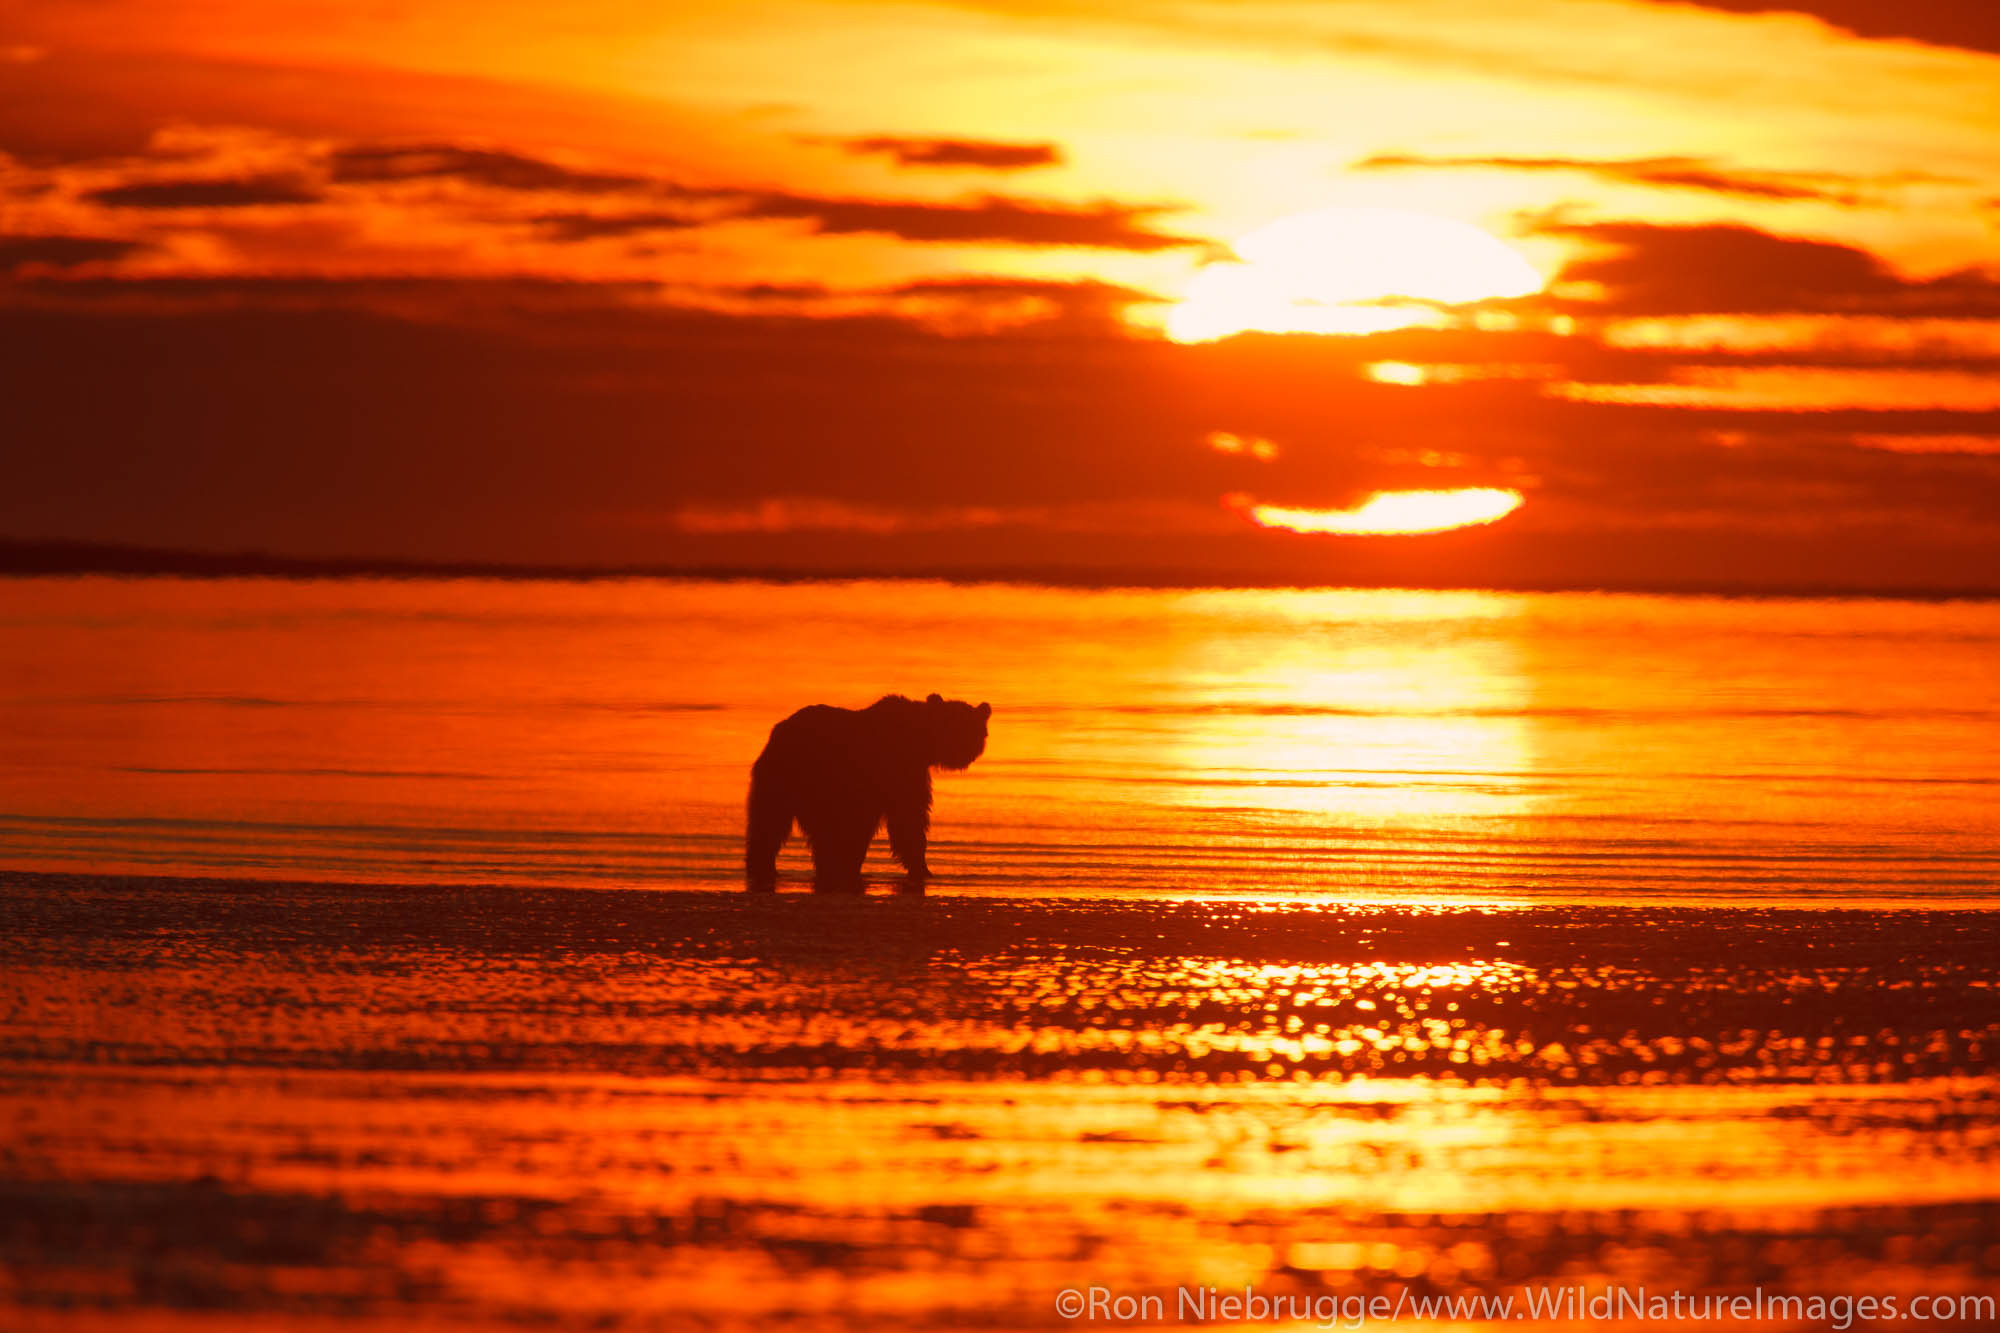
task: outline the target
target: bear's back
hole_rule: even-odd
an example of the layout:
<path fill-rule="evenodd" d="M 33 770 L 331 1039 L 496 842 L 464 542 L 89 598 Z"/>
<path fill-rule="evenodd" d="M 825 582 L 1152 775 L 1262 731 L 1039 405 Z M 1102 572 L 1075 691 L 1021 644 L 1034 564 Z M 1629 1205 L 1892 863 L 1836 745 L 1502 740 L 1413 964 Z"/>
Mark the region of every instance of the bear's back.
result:
<path fill-rule="evenodd" d="M 820 704 L 803 707 L 773 728 L 767 753 L 781 752 L 798 757 L 835 757 L 873 768 L 898 765 L 914 758 L 921 762 L 922 745 L 920 704 L 893 694 L 859 710 Z"/>

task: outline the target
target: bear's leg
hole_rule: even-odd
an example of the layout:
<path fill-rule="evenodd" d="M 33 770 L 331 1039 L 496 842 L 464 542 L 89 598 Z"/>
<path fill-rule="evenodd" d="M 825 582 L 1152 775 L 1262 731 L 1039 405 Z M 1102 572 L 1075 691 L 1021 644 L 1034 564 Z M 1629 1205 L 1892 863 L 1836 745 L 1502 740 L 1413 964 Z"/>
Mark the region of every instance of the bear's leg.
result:
<path fill-rule="evenodd" d="M 863 887 L 862 870 L 867 850 L 879 824 L 880 816 L 854 810 L 825 813 L 805 828 L 812 850 L 815 867 L 815 889 L 823 891 L 860 891 Z"/>
<path fill-rule="evenodd" d="M 776 889 L 776 858 L 792 828 L 794 813 L 779 784 L 768 775 L 759 771 L 761 765 L 753 768 L 749 797 L 745 856 L 746 888 L 759 891 Z"/>
<path fill-rule="evenodd" d="M 914 882 L 929 878 L 930 873 L 927 862 L 927 837 L 929 820 L 928 793 L 924 791 L 920 796 L 913 794 L 888 812 L 887 825 L 891 849 Z"/>

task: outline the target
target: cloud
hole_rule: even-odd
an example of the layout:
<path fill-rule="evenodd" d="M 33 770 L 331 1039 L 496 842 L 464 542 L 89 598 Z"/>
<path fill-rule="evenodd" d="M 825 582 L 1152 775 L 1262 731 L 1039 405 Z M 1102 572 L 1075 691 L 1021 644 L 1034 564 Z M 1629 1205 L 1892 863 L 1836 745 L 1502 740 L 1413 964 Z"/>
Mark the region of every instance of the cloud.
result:
<path fill-rule="evenodd" d="M 1550 487 L 1568 503 L 1589 502 L 1651 526 L 1837 532 L 1885 522 L 1909 524 L 1913 536 L 1955 525 L 1985 532 L 1989 544 L 2000 530 L 2000 457 L 1961 453 L 1900 453 L 1876 447 L 1877 435 L 1865 429 L 1855 431 L 1820 416 L 1714 418 L 1714 430 L 1676 429 L 1648 413 L 1605 408 L 1597 423 L 1604 433 L 1597 455 L 1571 450 L 1550 469 Z M 1886 571 L 1904 554 L 1892 538 L 1873 554 Z M 1994 413 L 1962 417 L 1975 430 L 1992 430 Z M 1853 552 L 1865 566 L 1871 553 Z"/>
<path fill-rule="evenodd" d="M 839 287 L 817 282 L 761 282 L 648 285 L 646 304 L 656 305 L 663 299 L 681 309 L 758 318 L 775 315 L 852 323 L 867 320 L 902 324 L 914 330 L 958 336 L 1020 333 L 1024 335 L 1093 333 L 1129 340 L 1136 336 L 1119 318 L 1132 305 L 1160 301 L 1159 295 L 1135 288 L 1088 279 L 1064 280 L 969 274 L 886 285 Z"/>
<path fill-rule="evenodd" d="M 151 209 L 218 208 L 319 203 L 324 196 L 296 178 L 272 175 L 236 178 L 204 178 L 137 181 L 96 190 L 84 196 L 89 200 L 109 207 Z"/>
<path fill-rule="evenodd" d="M 1355 162 L 1350 169 L 1366 171 L 1490 169 L 1517 172 L 1575 172 L 1618 183 L 1693 190 L 1769 200 L 1811 200 L 1852 205 L 1863 201 L 1856 178 L 1829 173 L 1727 168 L 1703 157 L 1681 156 L 1621 159 L 1503 156 L 1430 156 L 1399 154 L 1380 154 Z"/>
<path fill-rule="evenodd" d="M 561 163 L 494 147 L 443 142 L 317 141 L 270 133 L 186 127 L 151 139 L 142 152 L 83 162 L 8 165 L 6 188 L 21 202 L 12 229 L 29 235 L 132 232 L 126 251 L 72 246 L 34 251 L 36 265 L 59 268 L 148 248 L 148 278 L 170 277 L 186 263 L 213 277 L 219 264 L 251 273 L 317 272 L 358 281 L 406 271 L 456 279 L 538 273 L 605 282 L 648 276 L 680 293 L 709 286 L 720 298 L 693 303 L 721 309 L 732 290 L 764 280 L 759 261 L 776 239 L 760 227 L 720 235 L 699 260 L 685 247 L 665 255 L 648 238 L 761 221 L 827 237 L 865 235 L 912 243 L 1095 249 L 1140 254 L 1206 247 L 1210 241 L 1176 234 L 1155 221 L 1171 207 L 1103 200 L 1076 202 L 988 193 L 954 199 L 843 198 L 752 183 L 686 184 L 663 176 Z M 1086 283 L 1027 291 L 904 292 L 897 296 L 971 305 L 1034 297 L 1068 317 L 1090 308 L 1110 314 L 1113 304 Z M 277 220 L 256 208 L 315 204 L 312 213 Z M 836 314 L 855 314 L 866 292 L 849 287 Z M 465 189 L 407 189 L 411 182 L 457 183 Z M 566 246 L 598 245 L 588 258 L 564 253 Z M 79 203 L 104 213 L 77 215 Z"/>
<path fill-rule="evenodd" d="M 652 211 L 621 214 L 600 214 L 571 211 L 538 215 L 530 219 L 548 239 L 565 242 L 582 241 L 663 231 L 681 230 L 704 225 L 705 219 L 675 213 Z"/>
<path fill-rule="evenodd" d="M 972 275 L 913 281 L 880 291 L 883 295 L 946 298 L 974 303 L 1011 304 L 1026 301 L 1046 302 L 1071 314 L 1109 314 L 1133 304 L 1160 301 L 1159 295 L 1122 285 L 1092 280 L 1069 281 L 996 276 Z"/>
<path fill-rule="evenodd" d="M 1739 224 L 1671 225 L 1622 221 L 1593 223 L 1543 222 L 1535 231 L 1590 243 L 1596 250 L 1566 263 L 1553 285 L 1594 284 L 1602 295 L 1569 300 L 1575 306 L 1608 313 L 1654 315 L 1709 313 L 1896 313 L 1908 315 L 2000 315 L 2000 283 L 1990 274 L 1971 269 L 1926 280 L 1906 280 L 1869 251 L 1836 242 L 1778 235 Z"/>
<path fill-rule="evenodd" d="M 331 177 L 337 183 L 377 183 L 432 179 L 454 179 L 505 190 L 598 193 L 626 191 L 652 184 L 647 178 L 629 174 L 575 170 L 517 152 L 444 144 L 374 145 L 352 145 L 335 150 L 327 160 Z"/>
<path fill-rule="evenodd" d="M 962 202 L 835 198 L 778 191 L 745 190 L 726 187 L 683 188 L 661 183 L 659 189 L 689 203 L 688 211 L 651 209 L 627 213 L 554 212 L 535 219 L 553 240 L 578 241 L 747 220 L 793 220 L 807 223 L 814 232 L 827 235 L 878 234 L 913 242 L 990 243 L 1040 247 L 1082 247 L 1144 253 L 1211 245 L 1207 240 L 1153 230 L 1144 223 L 1167 208 L 1103 203 L 1078 206 L 989 195 Z"/>
<path fill-rule="evenodd" d="M 880 234 L 916 242 L 984 242 L 1045 247 L 1082 247 L 1147 252 L 1208 245 L 1205 240 L 1157 231 L 1145 223 L 1169 208 L 1105 203 L 1074 205 L 989 195 L 959 202 L 840 198 L 738 186 L 687 186 L 651 176 L 574 170 L 518 153 L 446 145 L 362 146 L 339 148 L 328 158 L 331 178 L 342 185 L 432 179 L 454 179 L 505 190 L 586 194 L 634 194 L 675 200 L 687 206 L 683 210 L 653 208 L 624 213 L 552 212 L 533 219 L 553 241 L 580 241 L 753 219 L 799 220 L 821 234 Z M 921 141 L 944 149 L 1020 150 L 1018 145 L 974 145 Z"/>
<path fill-rule="evenodd" d="M 977 168 L 999 170 L 1017 170 L 1059 165 L 1065 158 L 1054 143 L 1010 143 L 970 140 L 877 136 L 844 140 L 840 146 L 853 155 L 889 155 L 899 166 L 931 168 Z"/>
<path fill-rule="evenodd" d="M 93 262 L 116 260 L 142 248 L 139 242 L 110 238 L 54 234 L 37 235 L 0 236 L 0 273 L 11 273 L 43 268 L 65 269 Z"/>
<path fill-rule="evenodd" d="M 1678 6 L 1689 3 L 1708 9 L 1747 14 L 1800 13 L 1814 17 L 1859 36 L 1870 38 L 1901 38 L 1933 45 L 2000 53 L 2000 11 L 1985 3 L 1955 3 L 1951 0 L 1893 3 L 1888 0 L 1652 0 Z"/>
<path fill-rule="evenodd" d="M 0 303 L 0 392 L 27 440 L 0 504 L 0 530 L 17 536 L 309 554 L 857 569 L 1019 567 L 1181 570 L 1205 578 L 1462 578 L 1468 566 L 1497 581 L 1829 581 L 1941 586 L 1973 578 L 2000 525 L 2000 457 L 1854 447 L 1854 435 L 2000 437 L 2000 413 L 1866 411 L 1787 416 L 1548 400 L 1532 384 L 1478 383 L 1412 390 L 1368 383 L 1354 362 L 1380 359 L 1397 340 L 1256 337 L 1190 348 L 1066 327 L 1057 349 L 1016 336 L 934 336 L 904 320 L 689 312 L 582 284 L 258 283 L 40 282 Z M 1285 505 L 1339 507 L 1366 490 L 1516 485 L 1531 503 L 1485 546 L 1425 545 L 1439 563 L 1375 567 L 1319 544 L 1245 530 L 1217 502 L 1247 485 Z M 1217 426 L 1283 444 L 1271 459 L 1220 453 L 1206 441 Z M 1000 296 L 1011 280 L 969 274 L 935 290 Z M 1439 458 L 1388 460 L 1415 438 Z M 1868 524 L 1888 525 L 1876 544 L 1854 540 Z"/>
<path fill-rule="evenodd" d="M 1134 336 L 1122 318 L 1131 306 L 1161 301 L 1159 295 L 1122 285 L 1093 280 L 1060 280 L 972 274 L 919 280 L 873 290 L 869 295 L 890 312 L 935 331 L 959 333 L 998 333 L 1006 331 L 1067 335 L 1087 332 L 1124 339 Z"/>
<path fill-rule="evenodd" d="M 907 531 L 934 530 L 972 526 L 991 526 L 1010 521 L 1007 513 L 983 507 L 963 507 L 924 511 L 905 511 L 883 507 L 851 504 L 810 497 L 769 497 L 754 504 L 730 507 L 684 506 L 670 517 L 670 525 L 683 532 L 706 535 L 795 532 L 858 532 L 882 535 Z"/>
<path fill-rule="evenodd" d="M 1082 247 L 1148 252 L 1210 245 L 1206 240 L 1151 230 L 1141 223 L 1166 209 L 1105 203 L 1078 207 L 989 196 L 962 203 L 838 199 L 764 191 L 750 196 L 734 212 L 739 217 L 804 220 L 823 234 L 876 233 L 919 242 L 991 242 L 1044 247 Z"/>

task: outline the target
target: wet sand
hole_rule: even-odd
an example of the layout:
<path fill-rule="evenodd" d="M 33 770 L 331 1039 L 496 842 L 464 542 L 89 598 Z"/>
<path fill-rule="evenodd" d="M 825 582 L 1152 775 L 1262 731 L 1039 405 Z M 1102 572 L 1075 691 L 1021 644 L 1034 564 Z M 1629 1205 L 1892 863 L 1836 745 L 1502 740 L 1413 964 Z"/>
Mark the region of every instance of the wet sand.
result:
<path fill-rule="evenodd" d="M 1935 1295 L 2000 1291 L 2000 913 L 1972 910 L 1349 906 L 1309 901 L 982 896 L 945 889 L 924 897 L 268 883 L 0 874 L 0 1325 L 61 1328 L 636 1327 L 1067 1327 L 1056 1300 L 1068 1287 L 1162 1296 L 1169 1324 L 1184 1285 L 1316 1296 L 1493 1294 L 1577 1282 L 1664 1291 Z M 1827 1327 L 1769 1317 L 1743 1327 Z"/>

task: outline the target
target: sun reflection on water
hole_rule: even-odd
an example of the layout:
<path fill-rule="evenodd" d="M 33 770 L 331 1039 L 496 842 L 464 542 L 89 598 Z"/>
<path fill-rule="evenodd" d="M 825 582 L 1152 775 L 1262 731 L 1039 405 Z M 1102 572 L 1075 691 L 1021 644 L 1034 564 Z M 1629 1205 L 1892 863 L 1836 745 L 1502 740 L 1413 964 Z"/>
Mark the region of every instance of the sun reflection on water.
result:
<path fill-rule="evenodd" d="M 1440 822 L 1467 816 L 1522 816 L 1536 809 L 1536 756 L 1531 682 L 1512 636 L 1500 631 L 1471 636 L 1452 632 L 1452 623 L 1466 616 L 1501 625 L 1520 608 L 1506 597 L 1467 593 L 1444 604 L 1391 605 L 1395 595 L 1362 595 L 1368 606 L 1324 604 L 1324 620 L 1294 602 L 1274 622 L 1280 630 L 1239 639 L 1216 636 L 1193 645 L 1177 665 L 1199 702 L 1173 739 L 1173 762 L 1214 782 L 1186 789 L 1189 802 L 1243 804 L 1230 786 L 1254 789 L 1257 807 L 1342 821 Z M 1256 707 L 1239 709 L 1239 692 L 1253 679 Z M 1429 626 L 1404 620 L 1398 610 L 1434 619 Z"/>

